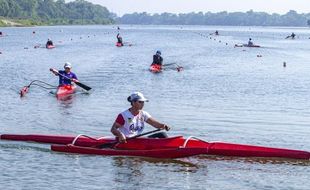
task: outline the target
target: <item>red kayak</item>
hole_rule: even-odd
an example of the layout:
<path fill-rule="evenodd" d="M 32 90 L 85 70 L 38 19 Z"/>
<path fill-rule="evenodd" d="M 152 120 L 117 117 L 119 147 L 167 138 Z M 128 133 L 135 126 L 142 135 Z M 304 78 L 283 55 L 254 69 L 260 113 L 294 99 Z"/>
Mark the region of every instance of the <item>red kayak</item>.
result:
<path fill-rule="evenodd" d="M 142 150 L 122 149 L 103 149 L 87 147 L 71 145 L 67 145 L 51 145 L 51 150 L 58 152 L 70 153 L 85 154 L 99 155 L 112 156 L 136 156 L 141 157 L 162 158 L 169 159 L 177 158 L 193 156 L 207 153 L 205 148 L 186 148 L 180 147 L 176 148 L 156 149 L 146 149 Z"/>
<path fill-rule="evenodd" d="M 158 73 L 162 71 L 162 65 L 156 64 L 152 64 L 149 69 L 150 71 L 154 73 Z"/>
<path fill-rule="evenodd" d="M 310 152 L 304 151 L 279 148 L 274 148 L 259 146 L 218 142 L 208 142 L 192 137 L 186 139 L 180 136 L 165 138 L 138 138 L 130 140 L 127 143 L 117 144 L 114 147 L 101 149 L 93 147 L 114 141 L 114 138 L 104 137 L 97 139 L 85 136 L 69 136 L 47 135 L 26 135 L 2 134 L 0 139 L 20 141 L 30 141 L 42 143 L 60 144 L 58 145 L 52 145 L 52 150 L 62 152 L 85 154 L 105 155 L 114 156 L 136 156 L 160 158 L 175 158 L 191 156 L 204 154 L 205 155 L 233 156 L 236 157 L 267 157 L 310 160 Z"/>
<path fill-rule="evenodd" d="M 74 85 L 61 85 L 63 86 L 59 86 L 57 87 L 56 96 L 58 98 L 64 97 L 75 93 L 76 92 L 76 88 L 78 88 Z"/>
<path fill-rule="evenodd" d="M 53 45 L 47 45 L 46 48 L 48 49 L 52 49 L 56 47 Z"/>
<path fill-rule="evenodd" d="M 116 45 L 118 47 L 122 47 L 124 45 L 121 43 L 117 42 Z"/>

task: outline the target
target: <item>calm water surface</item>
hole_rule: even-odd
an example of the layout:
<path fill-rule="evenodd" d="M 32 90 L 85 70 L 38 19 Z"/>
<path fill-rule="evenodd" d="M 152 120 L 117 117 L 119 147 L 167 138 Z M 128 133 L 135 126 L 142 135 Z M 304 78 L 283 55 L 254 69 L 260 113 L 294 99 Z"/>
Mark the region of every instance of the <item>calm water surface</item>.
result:
<path fill-rule="evenodd" d="M 298 149 L 310 151 L 310 103 L 309 98 L 310 74 L 310 30 L 305 28 L 222 27 L 182 26 L 121 26 L 121 34 L 124 40 L 134 45 L 120 48 L 115 47 L 117 30 L 115 26 L 56 26 L 51 27 L 17 28 L 0 28 L 7 36 L 0 38 L 0 83 L 1 87 L 0 110 L 0 133 L 37 134 L 86 134 L 95 136 L 110 135 L 110 127 L 118 113 L 129 107 L 126 97 L 133 91 L 141 91 L 151 101 L 145 104 L 145 109 L 159 120 L 173 126 L 168 135 L 196 136 L 209 141 L 221 141 Z M 246 159 L 200 156 L 174 160 L 163 160 L 139 158 L 91 156 L 51 153 L 49 145 L 20 142 L 0 141 L 0 187 L 8 189 L 190 189 L 310 189 L 310 162 L 280 160 Z M 47 90 L 33 86 L 25 97 L 21 99 L 18 93 L 21 88 L 36 79 L 56 85 L 58 81 L 49 71 L 50 67 L 61 69 L 65 61 L 70 61 L 81 82 L 90 86 L 95 90 L 90 94 L 78 94 L 68 101 L 59 101 Z M 154 52 L 160 49 L 165 63 L 174 63 L 185 68 L 182 72 L 178 72 L 172 67 L 159 74 L 152 74 L 148 70 Z M 249 37 L 263 48 L 234 48 L 234 44 L 247 42 Z M 33 49 L 36 44 L 44 45 L 48 37 L 52 38 L 57 48 L 50 50 L 41 48 Z M 283 39 L 293 31 L 299 36 L 294 40 Z M 221 36 L 208 35 L 218 29 Z M 288 63 L 284 69 L 283 62 Z M 150 126 L 145 130 L 153 130 Z"/>

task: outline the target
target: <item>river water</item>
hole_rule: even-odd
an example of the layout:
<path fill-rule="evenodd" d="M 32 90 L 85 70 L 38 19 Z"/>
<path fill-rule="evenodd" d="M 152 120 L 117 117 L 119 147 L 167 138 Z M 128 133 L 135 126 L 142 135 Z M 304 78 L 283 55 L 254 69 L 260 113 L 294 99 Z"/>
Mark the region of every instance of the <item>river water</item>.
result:
<path fill-rule="evenodd" d="M 210 141 L 219 141 L 306 150 L 310 152 L 310 103 L 309 98 L 310 74 L 310 30 L 306 28 L 186 26 L 120 26 L 123 40 L 133 46 L 115 47 L 117 26 L 56 26 L 52 27 L 0 28 L 6 36 L 0 38 L 0 83 L 1 87 L 0 110 L 0 133 L 33 134 L 85 134 L 95 136 L 110 135 L 110 128 L 117 114 L 130 106 L 126 99 L 132 91 L 142 91 L 150 101 L 144 107 L 154 118 L 171 126 L 170 136 L 176 135 L 195 136 Z M 8 189 L 185 189 L 300 189 L 308 190 L 310 186 L 310 165 L 308 161 L 253 159 L 201 156 L 172 160 L 164 160 L 140 158 L 91 156 L 53 153 L 48 145 L 20 142 L 0 141 L 0 187 Z M 58 79 L 49 72 L 50 67 L 61 69 L 66 61 L 71 62 L 80 81 L 94 88 L 90 94 L 77 94 L 68 100 L 58 100 L 47 90 L 33 85 L 25 97 L 19 98 L 19 90 L 33 80 L 41 80 L 57 86 Z M 148 68 L 157 49 L 161 51 L 165 64 L 176 63 L 159 74 L 149 73 Z M 234 44 L 246 43 L 249 37 L 262 48 L 234 48 Z M 35 45 L 43 47 L 49 37 L 56 45 L 56 49 L 34 48 Z M 294 31 L 298 36 L 295 40 L 283 39 Z M 219 29 L 220 36 L 209 35 Z M 185 69 L 179 73 L 175 68 L 181 66 Z M 149 125 L 145 131 L 153 130 Z"/>

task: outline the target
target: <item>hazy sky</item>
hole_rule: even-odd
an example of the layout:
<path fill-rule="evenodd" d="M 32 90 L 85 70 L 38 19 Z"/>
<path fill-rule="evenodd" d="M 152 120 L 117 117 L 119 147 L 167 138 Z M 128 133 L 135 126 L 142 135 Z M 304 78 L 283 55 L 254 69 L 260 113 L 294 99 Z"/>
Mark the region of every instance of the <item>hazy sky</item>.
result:
<path fill-rule="evenodd" d="M 93 3 L 102 5 L 106 7 L 111 11 L 119 15 L 120 16 L 126 13 L 140 12 L 157 13 L 167 12 L 172 13 L 179 13 L 200 12 L 198 11 L 207 12 L 209 11 L 214 12 L 218 12 L 223 11 L 234 12 L 239 11 L 244 12 L 252 9 L 255 11 L 262 11 L 270 13 L 278 13 L 283 14 L 291 10 L 295 10 L 299 13 L 310 13 L 310 0 L 86 0 Z"/>

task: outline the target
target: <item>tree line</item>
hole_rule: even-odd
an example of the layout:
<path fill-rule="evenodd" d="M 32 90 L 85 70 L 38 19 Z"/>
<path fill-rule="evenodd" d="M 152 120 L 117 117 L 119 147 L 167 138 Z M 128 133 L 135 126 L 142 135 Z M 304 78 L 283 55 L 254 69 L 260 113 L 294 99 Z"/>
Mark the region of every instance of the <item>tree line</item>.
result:
<path fill-rule="evenodd" d="M 99 5 L 95 5 L 89 2 L 82 0 L 77 0 L 67 3 L 63 0 L 0 0 L 0 17 L 14 19 L 15 21 L 28 22 L 26 25 L 54 25 L 77 24 L 110 24 L 115 22 L 116 14 L 112 13 L 105 7 Z"/>
<path fill-rule="evenodd" d="M 255 12 L 252 10 L 245 12 L 235 12 L 229 13 L 225 11 L 224 12 L 214 13 L 209 12 L 205 13 L 201 12 L 195 13 L 195 12 L 184 14 L 174 14 L 170 13 L 154 14 L 150 14 L 145 12 L 141 13 L 125 14 L 121 17 L 117 19 L 119 23 L 126 24 L 150 24 L 155 25 L 159 24 L 166 25 L 220 25 L 243 26 L 305 26 L 310 25 L 310 13 L 306 14 L 298 14 L 296 11 L 292 10 L 283 15 L 277 14 L 270 14 L 263 12 Z"/>

